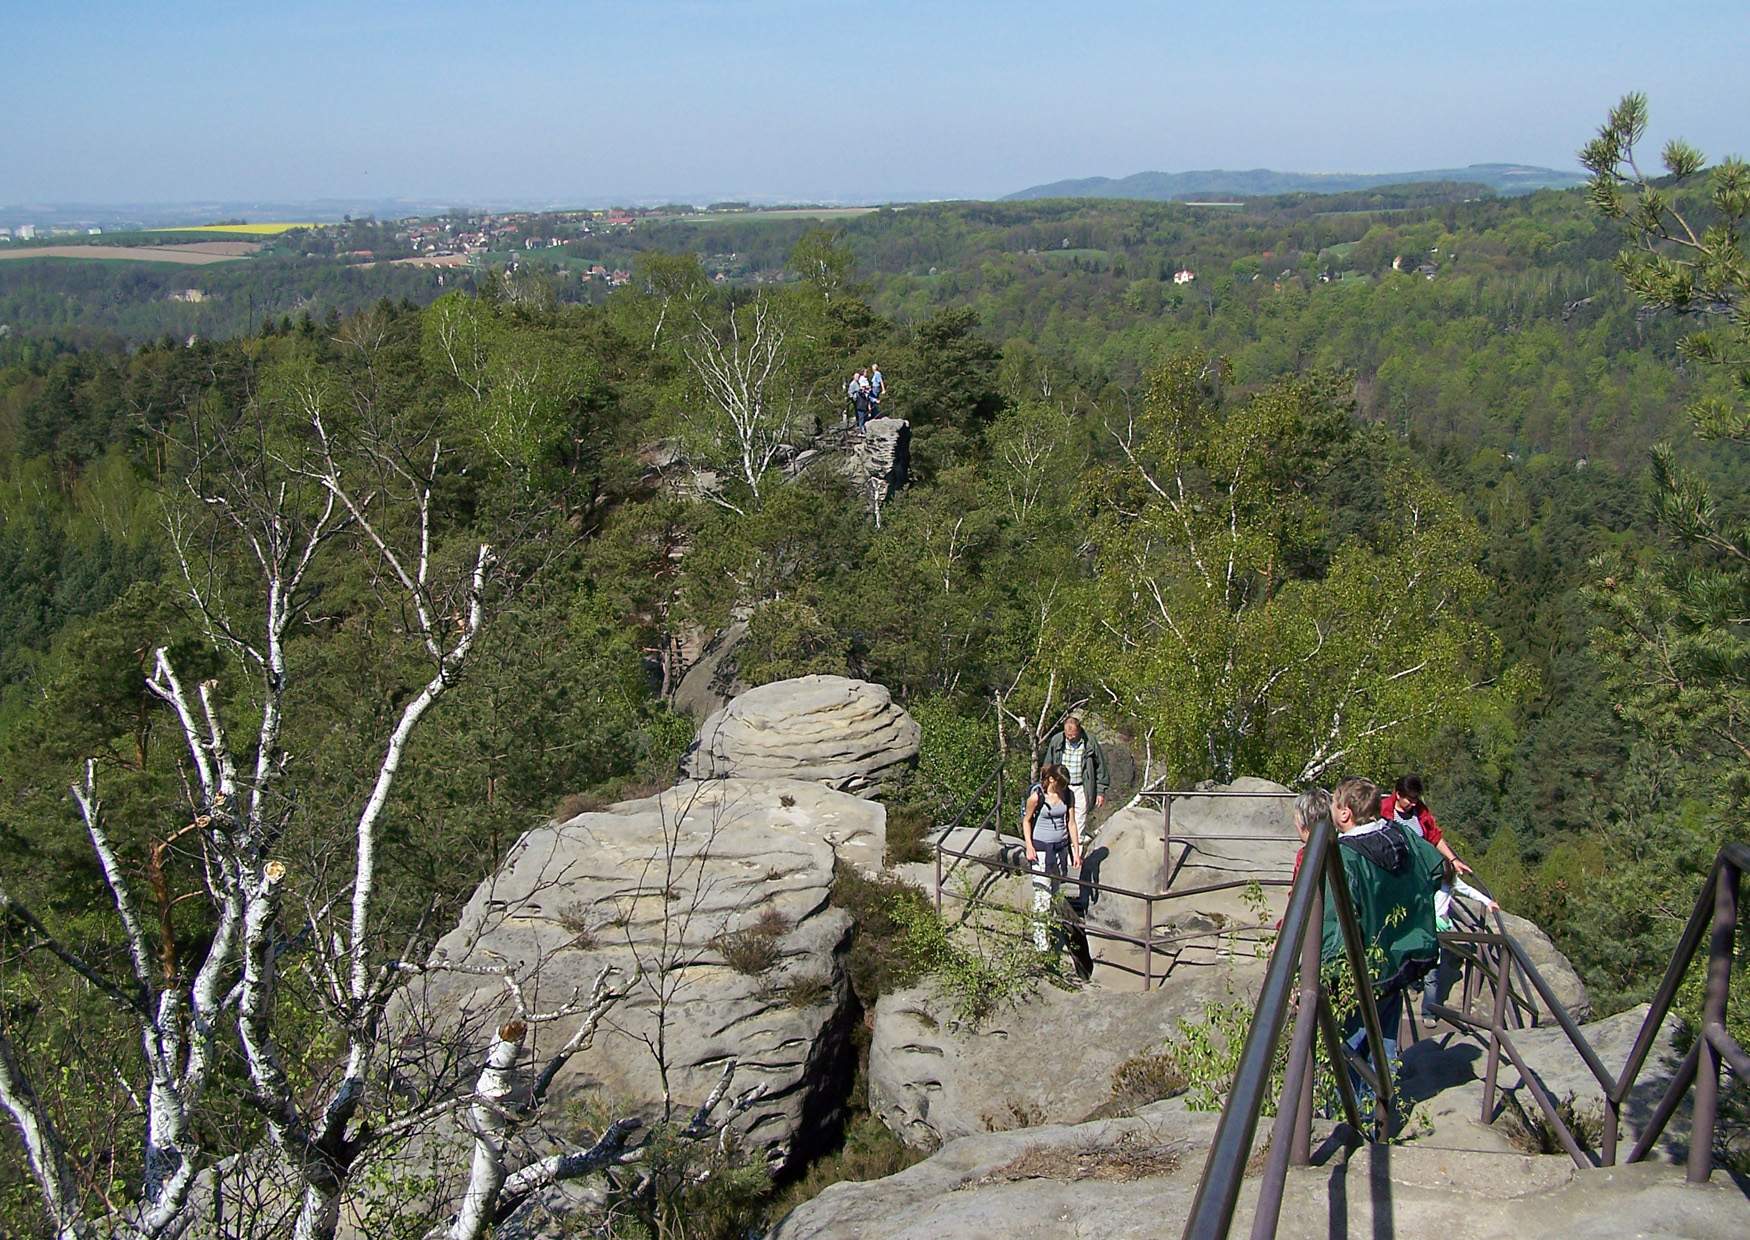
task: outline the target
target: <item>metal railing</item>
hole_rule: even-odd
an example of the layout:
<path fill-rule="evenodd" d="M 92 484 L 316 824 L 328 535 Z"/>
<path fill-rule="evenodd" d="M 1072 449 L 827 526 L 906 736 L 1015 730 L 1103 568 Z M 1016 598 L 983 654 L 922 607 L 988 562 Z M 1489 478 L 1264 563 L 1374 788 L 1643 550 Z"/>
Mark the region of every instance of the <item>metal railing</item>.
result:
<path fill-rule="evenodd" d="M 1705 936 L 1708 949 L 1701 1024 L 1695 1040 L 1624 1162 L 1637 1162 L 1649 1154 L 1693 1084 L 1696 1094 L 1686 1173 L 1691 1182 L 1703 1182 L 1711 1175 L 1713 1135 L 1717 1123 L 1720 1069 L 1727 1065 L 1740 1081 L 1750 1081 L 1750 1061 L 1723 1023 L 1737 928 L 1741 877 L 1750 864 L 1750 847 L 1730 843 L 1717 854 L 1622 1071 L 1614 1076 L 1514 937 L 1504 932 L 1443 934 L 1442 942 L 1465 953 L 1494 979 L 1507 970 L 1507 992 L 1513 989 L 1512 968 L 1517 966 L 1598 1083 L 1604 1099 L 1604 1125 L 1596 1155 L 1587 1150 L 1546 1089 L 1526 1065 L 1507 1030 L 1494 1018 L 1483 1024 L 1468 999 L 1463 1009 L 1431 1005 L 1436 1014 L 1463 1029 L 1488 1036 L 1491 1054 L 1486 1069 L 1482 1121 L 1491 1121 L 1499 1052 L 1511 1059 L 1557 1141 L 1580 1168 L 1616 1165 L 1623 1110 Z"/>
<path fill-rule="evenodd" d="M 1293 797 L 1289 792 L 1206 790 L 1168 791 L 1156 783 L 1138 793 L 1139 798 L 1161 798 L 1163 805 L 1163 877 L 1159 890 L 1140 891 L 1079 876 L 1063 878 L 1061 884 L 1078 892 L 1074 901 L 1053 901 L 1051 915 L 1063 926 L 1097 940 L 1125 944 L 1141 950 L 1140 969 L 1117 959 L 1101 959 L 1101 966 L 1137 976 L 1145 990 L 1164 980 L 1178 951 L 1196 942 L 1263 933 L 1268 927 L 1243 924 L 1206 929 L 1156 931 L 1156 910 L 1166 902 L 1250 887 L 1287 887 L 1289 879 L 1256 876 L 1174 887 L 1173 882 L 1197 841 L 1259 841 L 1260 836 L 1215 834 L 1176 837 L 1185 847 L 1177 866 L 1171 865 L 1171 804 L 1175 798 L 1240 798 L 1279 800 Z M 935 908 L 941 913 L 947 882 L 966 861 L 994 875 L 1033 876 L 1038 872 L 1028 866 L 979 853 L 975 848 L 987 828 L 1000 840 L 1003 822 L 1005 774 L 998 766 L 949 822 L 935 830 Z M 1108 899 L 1134 903 L 1140 910 L 1139 924 L 1135 933 L 1083 916 L 1077 906 Z M 948 842 L 951 834 L 970 824 L 973 828 L 957 849 Z"/>
<path fill-rule="evenodd" d="M 1639 1161 L 1650 1152 L 1691 1087 L 1696 1091 L 1686 1173 L 1692 1183 L 1710 1178 L 1722 1065 L 1743 1081 L 1750 1080 L 1750 1059 L 1725 1028 L 1726 1000 L 1738 926 L 1740 880 L 1750 861 L 1750 847 L 1732 843 L 1719 851 L 1622 1072 L 1613 1076 L 1535 965 L 1497 915 L 1493 932 L 1466 930 L 1441 934 L 1440 944 L 1466 961 L 1464 1006 L 1431 1005 L 1431 1011 L 1469 1033 L 1488 1035 L 1481 1120 L 1493 1120 L 1500 1054 L 1506 1052 L 1562 1147 L 1580 1167 L 1615 1164 L 1623 1108 L 1705 935 L 1709 949 L 1701 1025 L 1694 1043 L 1624 1162 Z M 1375 1139 L 1390 1136 L 1393 1073 L 1361 1064 L 1340 1038 L 1320 968 L 1319 927 L 1327 877 L 1344 938 L 1346 967 L 1355 986 L 1371 1064 L 1386 1064 L 1373 987 L 1336 845 L 1335 829 L 1323 822 L 1314 829 L 1257 1002 L 1254 1016 L 1183 1235 L 1188 1240 L 1218 1240 L 1229 1233 L 1292 995 L 1299 994 L 1298 1010 L 1276 1119 L 1250 1234 L 1256 1240 L 1275 1236 L 1289 1166 L 1309 1163 L 1316 1037 L 1323 1039 L 1352 1137 L 1367 1138 L 1347 1070 L 1352 1069 L 1375 1090 Z M 1530 1001 L 1515 996 L 1515 976 L 1523 976 L 1599 1083 L 1605 1100 L 1605 1123 L 1596 1164 L 1514 1043 L 1508 1028 L 1511 1011 L 1537 1013 Z M 1485 980 L 1490 993 L 1486 1023 L 1477 1010 Z"/>

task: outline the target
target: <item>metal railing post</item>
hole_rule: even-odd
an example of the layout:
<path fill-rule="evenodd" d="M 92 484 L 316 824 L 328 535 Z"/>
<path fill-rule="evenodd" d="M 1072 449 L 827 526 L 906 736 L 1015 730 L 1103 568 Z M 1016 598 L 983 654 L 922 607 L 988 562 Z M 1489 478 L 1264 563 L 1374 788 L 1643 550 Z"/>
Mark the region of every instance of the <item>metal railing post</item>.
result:
<path fill-rule="evenodd" d="M 1380 1140 L 1389 1135 L 1395 1091 L 1391 1065 L 1384 1053 L 1384 1036 L 1372 982 L 1372 973 L 1337 848 L 1332 846 L 1322 858 L 1331 886 L 1350 970 L 1355 982 L 1358 1004 L 1368 1052 L 1368 1059 L 1375 1078 L 1375 1117 Z"/>
<path fill-rule="evenodd" d="M 1163 891 L 1168 889 L 1172 876 L 1171 852 L 1172 824 L 1171 806 L 1173 797 L 1171 790 L 1163 790 L 1163 842 L 1162 865 L 1158 888 Z"/>
<path fill-rule="evenodd" d="M 1507 949 L 1503 942 L 1495 945 L 1496 965 L 1494 983 L 1495 991 L 1491 1017 L 1489 1049 L 1484 1081 L 1480 1122 L 1486 1125 L 1492 1122 L 1505 1014 L 1511 987 Z"/>
<path fill-rule="evenodd" d="M 1705 1034 L 1710 1025 L 1724 1026 L 1736 925 L 1740 872 L 1733 860 L 1724 858 L 1714 872 L 1714 915 L 1710 939 L 1702 1020 L 1703 1032 L 1699 1045 L 1692 1127 L 1687 1164 L 1687 1179 L 1693 1183 L 1704 1183 L 1711 1177 L 1714 1131 L 1717 1118 L 1721 1053 Z"/>
<path fill-rule="evenodd" d="M 1144 924 L 1140 936 L 1144 942 L 1144 951 L 1145 955 L 1143 988 L 1145 992 L 1153 989 L 1153 955 L 1154 947 L 1153 924 L 1153 898 L 1144 898 Z"/>
<path fill-rule="evenodd" d="M 1314 895 L 1309 916 L 1309 926 L 1302 944 L 1300 968 L 1301 976 L 1298 1021 L 1311 1028 L 1315 1027 L 1322 982 L 1320 977 L 1323 913 L 1322 883 Z M 1310 1163 L 1312 1113 L 1317 1057 L 1315 1052 L 1310 1057 L 1298 1097 L 1295 1101 L 1296 1119 L 1290 1152 L 1290 1165 L 1304 1166 Z M 1305 1037 L 1310 1047 L 1313 1041 L 1310 1031 Z M 1296 1046 L 1301 1035 L 1297 1025 Z"/>
<path fill-rule="evenodd" d="M 1270 957 L 1254 1008 L 1255 1013 L 1236 1065 L 1231 1088 L 1207 1156 L 1183 1233 L 1184 1240 L 1216 1240 L 1225 1237 L 1238 1201 L 1261 1108 L 1270 1086 L 1271 1069 L 1294 981 L 1298 951 L 1310 929 L 1311 900 L 1322 880 L 1326 858 L 1334 846 L 1335 827 L 1327 820 L 1314 825 L 1302 871 L 1290 893 L 1281 933 Z M 1255 1234 L 1273 1235 L 1281 1204 L 1288 1151 L 1282 1148 L 1266 1169 L 1255 1212 Z M 1311 1058 L 1310 1045 L 1302 1037 L 1312 1026 L 1297 1026 L 1294 1041 L 1303 1068 Z"/>

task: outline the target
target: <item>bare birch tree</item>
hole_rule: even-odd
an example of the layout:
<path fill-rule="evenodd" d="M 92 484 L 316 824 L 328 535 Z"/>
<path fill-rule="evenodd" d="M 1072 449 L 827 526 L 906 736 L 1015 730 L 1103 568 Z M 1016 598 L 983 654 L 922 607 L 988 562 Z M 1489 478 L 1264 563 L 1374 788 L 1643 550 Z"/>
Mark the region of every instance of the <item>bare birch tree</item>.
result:
<path fill-rule="evenodd" d="M 773 301 L 762 289 L 747 306 L 731 308 L 722 327 L 712 324 L 697 303 L 690 303 L 696 329 L 685 344 L 685 355 L 704 394 L 704 407 L 684 415 L 697 447 L 703 450 L 704 463 L 729 473 L 757 504 L 766 474 L 788 445 L 808 398 L 791 365 L 788 328 Z M 745 508 L 718 488 L 701 487 L 701 494 L 712 502 L 741 514 Z"/>
<path fill-rule="evenodd" d="M 475 1172 L 449 1235 L 479 1237 L 513 1199 L 621 1156 L 632 1125 L 607 1130 L 592 1148 L 511 1169 L 497 1153 L 501 1138 L 535 1113 L 556 1070 L 587 1041 L 619 993 L 599 979 L 593 994 L 542 1013 L 524 1007 L 499 1029 L 472 1088 L 426 1090 L 405 1105 L 392 1105 L 391 1084 L 404 1069 L 385 1029 L 390 1001 L 415 974 L 424 924 L 399 948 L 385 940 L 379 840 L 415 735 L 461 678 L 507 585 L 496 548 L 448 534 L 435 505 L 452 456 L 437 432 L 366 404 L 348 407 L 308 373 L 227 424 L 193 416 L 182 441 L 184 493 L 167 507 L 183 599 L 224 673 L 191 684 L 169 645 L 152 652 L 145 687 L 174 719 L 185 751 L 186 846 L 198 860 L 197 890 L 206 910 L 199 951 L 178 956 L 140 907 L 128 861 L 114 843 L 95 764 L 89 762 L 71 795 L 107 887 L 127 967 L 114 977 L 0 885 L 0 915 L 34 954 L 46 954 L 111 1002 L 140 1040 L 139 1089 L 130 1085 L 143 1159 L 126 1201 L 92 1191 L 71 1173 L 68 1139 L 58 1131 L 38 1083 L 55 1064 L 29 1061 L 0 1007 L 0 1104 L 17 1131 L 56 1237 L 178 1237 L 210 1206 L 196 1180 L 228 1160 L 228 1181 L 271 1165 L 291 1196 L 291 1233 L 300 1240 L 333 1237 L 350 1182 L 371 1153 L 465 1110 L 476 1141 Z M 375 621 L 393 630 L 420 670 L 390 709 L 356 797 L 330 821 L 304 823 L 297 761 L 283 744 L 289 716 L 309 692 L 292 637 L 324 619 L 319 601 L 340 557 L 360 557 L 373 566 Z M 221 1148 L 208 1112 L 216 1079 L 237 1070 L 246 1081 L 245 1100 L 265 1130 L 267 1145 Z M 514 1110 L 502 1094 L 530 1026 L 576 1017 L 581 1022 Z M 278 1017 L 292 967 L 301 1008 L 328 1028 L 340 1049 L 314 1082 L 293 1065 L 306 1048 L 284 1044 L 290 1024 Z M 329 851 L 298 852 L 315 836 L 330 840 Z"/>

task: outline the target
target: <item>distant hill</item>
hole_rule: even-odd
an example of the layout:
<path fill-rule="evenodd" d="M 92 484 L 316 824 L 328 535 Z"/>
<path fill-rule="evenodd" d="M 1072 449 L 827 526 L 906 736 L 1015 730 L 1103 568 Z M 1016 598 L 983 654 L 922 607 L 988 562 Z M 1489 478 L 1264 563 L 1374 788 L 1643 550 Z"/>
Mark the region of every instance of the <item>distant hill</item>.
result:
<path fill-rule="evenodd" d="M 1258 169 L 1241 171 L 1206 170 L 1171 173 L 1151 171 L 1120 178 L 1097 177 L 1064 180 L 1027 188 L 1006 196 L 1005 200 L 1090 197 L 1154 200 L 1182 200 L 1210 196 L 1265 196 L 1299 192 L 1330 193 L 1412 183 L 1457 182 L 1481 185 L 1498 194 L 1518 194 L 1546 188 L 1569 188 L 1586 183 L 1585 174 L 1535 166 L 1489 162 L 1466 167 L 1378 174 L 1298 173 Z"/>

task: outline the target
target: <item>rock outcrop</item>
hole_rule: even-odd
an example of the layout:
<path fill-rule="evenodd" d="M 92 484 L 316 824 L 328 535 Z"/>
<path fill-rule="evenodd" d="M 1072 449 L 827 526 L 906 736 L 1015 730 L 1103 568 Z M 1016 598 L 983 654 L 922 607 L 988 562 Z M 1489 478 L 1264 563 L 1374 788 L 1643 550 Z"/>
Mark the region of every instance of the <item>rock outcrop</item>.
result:
<path fill-rule="evenodd" d="M 1293 826 L 1290 800 L 1267 796 L 1176 797 L 1172 803 L 1173 886 L 1178 888 L 1234 878 L 1288 877 L 1300 842 Z M 1140 799 L 1100 827 L 1098 843 L 1105 851 L 1099 882 L 1139 891 L 1154 892 L 1163 888 L 1162 810 L 1159 798 Z M 1213 786 L 1208 790 L 1227 793 L 1283 794 L 1287 789 L 1268 780 L 1243 777 L 1227 785 Z"/>
<path fill-rule="evenodd" d="M 884 783 L 917 758 L 921 729 L 881 685 L 837 676 L 813 675 L 763 685 L 742 694 L 707 718 L 694 745 L 683 761 L 684 772 L 696 779 L 781 776 L 818 782 L 845 791 L 878 793 Z"/>
<path fill-rule="evenodd" d="M 474 892 L 456 928 L 435 946 L 432 962 L 456 967 L 435 972 L 396 1019 L 419 1029 L 489 1029 L 508 1015 L 503 980 L 460 970 L 516 971 L 531 1009 L 563 1006 L 610 964 L 635 983 L 589 1049 L 574 1058 L 557 1080 L 553 1095 L 651 1114 L 661 1109 L 665 1076 L 676 1109 L 698 1105 L 717 1082 L 728 1059 L 736 1060 L 735 1093 L 762 1085 L 766 1095 L 735 1122 L 743 1145 L 782 1167 L 830 1135 L 846 1090 L 852 1013 L 842 958 L 850 927 L 848 915 L 829 905 L 836 859 L 878 867 L 884 846 L 885 812 L 879 804 L 807 781 L 772 778 L 684 783 L 665 793 L 533 829 L 518 842 L 495 875 Z M 555 1024 L 544 1036 L 563 1039 L 570 1032 Z"/>
<path fill-rule="evenodd" d="M 1583 1130 L 1601 1133 L 1604 1114 L 1602 1088 L 1559 1026 L 1552 1021 L 1534 1028 L 1512 1031 L 1510 1035 L 1530 1069 L 1557 1103 L 1566 1103 Z M 1626 1154 L 1662 1098 L 1686 1051 L 1677 1017 L 1667 1016 L 1623 1108 L 1621 1150 Z M 1620 1072 L 1651 1007 L 1644 1004 L 1579 1027 L 1609 1072 Z M 1687 1157 L 1693 1093 L 1682 1102 L 1649 1156 L 1679 1163 Z M 1516 1072 L 1504 1058 L 1501 1081 L 1534 1127 L 1543 1123 L 1539 1107 Z"/>
<path fill-rule="evenodd" d="M 1542 929 L 1530 920 L 1503 912 L 1502 917 L 1506 931 L 1517 940 L 1543 979 L 1548 983 L 1555 998 L 1576 1021 L 1588 1021 L 1592 1011 L 1589 997 L 1583 982 L 1570 962 Z M 1548 1014 L 1548 1004 L 1534 991 L 1528 995 L 1542 1013 Z"/>
<path fill-rule="evenodd" d="M 906 1144 L 929 1150 L 962 1136 L 1040 1124 L 1074 1122 L 1089 1116 L 1109 1099 L 1113 1070 L 1132 1056 L 1157 1050 L 1182 1021 L 1199 1021 L 1206 1003 L 1251 996 L 1245 980 L 1206 972 L 1157 990 L 1064 989 L 1046 986 L 1011 1010 L 999 1013 L 973 1032 L 943 1020 L 930 983 L 883 995 L 877 1004 L 868 1065 L 869 1108 Z"/>
<path fill-rule="evenodd" d="M 702 721 L 748 688 L 740 680 L 736 670 L 735 653 L 746 636 L 748 627 L 747 618 L 737 618 L 727 628 L 716 633 L 693 656 L 671 694 L 671 705 L 678 711 Z"/>
<path fill-rule="evenodd" d="M 876 507 L 884 503 L 907 482 L 909 475 L 909 423 L 902 419 L 882 417 L 867 423 L 864 436 L 854 442 L 849 471 L 855 481 L 860 482 L 864 492 Z"/>
<path fill-rule="evenodd" d="M 976 1135 L 950 1142 L 932 1157 L 900 1173 L 875 1181 L 835 1184 L 788 1215 L 769 1234 L 770 1240 L 940 1240 L 951 1235 L 1051 1240 L 1066 1236 L 1151 1237 L 1179 1235 L 1189 1213 L 1218 1116 L 1210 1112 L 1190 1112 L 1175 1098 L 1143 1108 L 1135 1116 Z M 1403 1144 L 1365 1146 L 1350 1152 L 1324 1144 L 1330 1125 L 1314 1120 L 1315 1166 L 1291 1169 L 1275 1234 L 1285 1240 L 1321 1240 L 1333 1236 L 1463 1236 L 1470 1240 L 1517 1240 L 1545 1236 L 1607 1237 L 1681 1236 L 1695 1240 L 1734 1240 L 1743 1234 L 1747 1208 L 1743 1190 L 1719 1173 L 1708 1185 L 1685 1185 L 1676 1170 L 1652 1162 L 1581 1172 L 1565 1157 L 1431 1143 L 1421 1136 Z M 1249 1235 L 1262 1177 L 1246 1176 L 1230 1234 Z M 1268 1139 L 1269 1123 L 1262 1123 L 1254 1139 L 1253 1163 Z"/>
<path fill-rule="evenodd" d="M 1224 883 L 1223 889 L 1176 896 L 1153 903 L 1152 918 L 1159 947 L 1151 967 L 1156 978 L 1166 969 L 1177 978 L 1190 968 L 1226 967 L 1232 950 L 1251 951 L 1285 907 L 1287 887 L 1274 885 L 1247 892 L 1250 880 L 1287 880 L 1300 842 L 1293 829 L 1290 802 L 1279 796 L 1175 797 L 1172 810 L 1171 890 L 1178 892 Z M 1165 887 L 1162 808 L 1158 797 L 1138 798 L 1098 825 L 1085 876 L 1103 885 L 1144 893 L 1157 893 Z M 1141 899 L 1093 892 L 1085 913 L 1092 926 L 1125 935 L 1140 937 L 1147 912 Z M 1115 939 L 1096 940 L 1096 980 L 1116 986 L 1127 984 L 1119 973 L 1127 968 L 1140 977 L 1144 964 L 1141 952 Z M 1268 794 L 1286 791 L 1270 781 L 1245 777 L 1216 791 Z"/>
<path fill-rule="evenodd" d="M 1036 1238 L 1075 1236 L 1159 1236 L 1176 1234 L 1186 1216 L 1217 1119 L 1215 1113 L 1190 1113 L 1176 1099 L 1142 1109 L 1134 1116 L 1072 1125 L 1053 1125 L 964 1137 L 912 1168 L 878 1181 L 836 1183 L 786 1217 L 768 1234 L 768 1240 L 902 1240 L 942 1240 L 946 1237 L 985 1236 Z"/>

